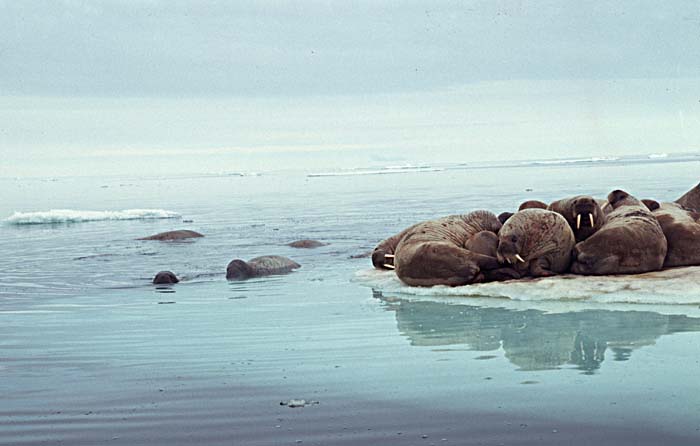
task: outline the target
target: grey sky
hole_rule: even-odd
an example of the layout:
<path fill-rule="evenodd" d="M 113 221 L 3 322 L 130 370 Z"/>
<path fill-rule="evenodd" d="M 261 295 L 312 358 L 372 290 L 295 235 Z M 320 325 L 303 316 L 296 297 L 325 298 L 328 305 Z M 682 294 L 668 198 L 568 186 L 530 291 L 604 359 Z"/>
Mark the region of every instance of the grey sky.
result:
<path fill-rule="evenodd" d="M 522 79 L 587 79 L 697 77 L 700 70 L 700 4 L 696 1 L 548 1 L 498 0 L 476 1 L 260 1 L 250 2 L 177 0 L 127 1 L 64 0 L 30 1 L 0 0 L 0 91 L 7 95 L 179 96 L 348 94 L 426 90 L 485 80 Z"/>
<path fill-rule="evenodd" d="M 696 1 L 535 1 L 501 0 L 475 1 L 253 1 L 0 1 L 0 176 L 99 173 L 166 173 L 186 169 L 198 172 L 379 163 L 439 161 L 450 162 L 700 150 L 700 3 Z"/>

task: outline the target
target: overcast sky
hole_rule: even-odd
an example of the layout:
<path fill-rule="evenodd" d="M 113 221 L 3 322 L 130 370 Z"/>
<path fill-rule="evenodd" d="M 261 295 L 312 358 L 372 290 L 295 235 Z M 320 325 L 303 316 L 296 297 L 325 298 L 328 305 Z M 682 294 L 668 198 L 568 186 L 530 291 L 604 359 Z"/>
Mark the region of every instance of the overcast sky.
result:
<path fill-rule="evenodd" d="M 113 161 L 101 164 L 94 159 L 160 156 L 168 153 L 186 156 L 231 156 L 250 161 L 256 153 L 380 153 L 409 162 L 428 149 L 448 160 L 503 158 L 517 149 L 519 158 L 589 154 L 700 149 L 700 3 L 696 1 L 427 1 L 253 1 L 26 1 L 0 0 L 0 154 L 5 159 L 0 175 L 35 174 L 52 170 L 69 174 L 76 159 L 90 159 L 97 171 L 116 173 Z M 203 160 L 197 169 L 209 169 Z"/>

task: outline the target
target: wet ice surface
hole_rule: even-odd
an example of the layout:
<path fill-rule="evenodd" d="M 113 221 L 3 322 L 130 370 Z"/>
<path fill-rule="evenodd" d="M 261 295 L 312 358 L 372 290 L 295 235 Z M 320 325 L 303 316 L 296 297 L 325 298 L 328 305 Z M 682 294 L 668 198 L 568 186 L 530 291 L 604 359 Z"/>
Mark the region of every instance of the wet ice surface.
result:
<path fill-rule="evenodd" d="M 700 305 L 700 267 L 682 267 L 635 275 L 595 276 L 582 276 L 570 274 L 546 278 L 526 279 L 454 287 L 440 286 L 428 288 L 410 287 L 401 282 L 393 271 L 366 269 L 357 272 L 354 277 L 357 282 L 380 291 L 419 296 L 483 297 L 502 298 L 520 301 L 583 301 L 591 303 L 605 304 L 625 303 L 675 305 Z"/>
<path fill-rule="evenodd" d="M 466 442 L 496 444 L 697 444 L 700 440 L 700 396 L 695 385 L 700 367 L 700 314 L 690 277 L 680 270 L 650 277 L 655 284 L 632 290 L 598 277 L 572 291 L 563 278 L 524 283 L 475 296 L 451 295 L 449 289 L 409 294 L 389 275 L 370 271 L 368 258 L 350 258 L 372 248 L 376 242 L 419 220 L 479 208 L 505 211 L 530 198 L 549 200 L 585 190 L 601 196 L 617 186 L 656 199 L 674 198 L 697 181 L 697 163 L 645 166 L 512 168 L 504 172 L 444 171 L 386 175 L 311 177 L 300 175 L 132 180 L 68 179 L 51 182 L 3 180 L 0 215 L 51 209 L 168 209 L 194 222 L 183 227 L 179 220 L 85 222 L 73 224 L 0 227 L 0 396 L 0 444 L 247 444 L 462 444 Z M 268 254 L 288 255 L 303 266 L 289 275 L 227 283 L 223 277 L 228 260 Z M 136 241 L 138 237 L 180 228 L 204 232 L 205 238 L 183 243 Z M 186 279 L 178 285 L 155 288 L 148 283 L 154 273 L 168 268 Z M 310 251 L 287 247 L 288 242 L 309 238 L 330 244 Z M 291 408 L 279 404 L 292 399 L 318 403 Z M 379 275 L 375 283 L 357 279 L 356 272 Z"/>

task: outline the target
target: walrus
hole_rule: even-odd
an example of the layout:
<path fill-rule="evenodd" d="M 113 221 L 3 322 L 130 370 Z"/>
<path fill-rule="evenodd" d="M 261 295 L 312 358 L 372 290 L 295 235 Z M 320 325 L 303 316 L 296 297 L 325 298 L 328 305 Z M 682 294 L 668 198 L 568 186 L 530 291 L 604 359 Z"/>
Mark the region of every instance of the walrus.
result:
<path fill-rule="evenodd" d="M 663 266 L 667 267 L 688 266 L 700 265 L 700 212 L 685 209 L 678 203 L 662 203 L 654 202 L 657 206 L 652 212 L 660 225 L 667 242 L 667 251 Z"/>
<path fill-rule="evenodd" d="M 147 240 L 168 241 L 181 240 L 193 238 L 199 238 L 205 236 L 195 231 L 187 230 L 174 230 L 160 233 L 150 236 L 137 239 L 138 240 Z"/>
<path fill-rule="evenodd" d="M 301 267 L 301 265 L 286 257 L 274 255 L 255 257 L 247 262 L 240 259 L 235 259 L 230 262 L 227 267 L 226 276 L 227 280 L 243 280 L 255 277 L 284 274 L 291 272 L 293 270 Z"/>
<path fill-rule="evenodd" d="M 545 203 L 541 201 L 537 200 L 529 200 L 520 204 L 518 211 L 519 211 L 527 209 L 537 209 L 535 208 L 543 209 L 547 209 L 548 205 Z"/>
<path fill-rule="evenodd" d="M 485 280 L 481 270 L 492 270 L 500 267 L 496 257 L 477 253 L 465 248 L 471 238 L 483 231 L 491 232 L 495 235 L 502 225 L 493 213 L 486 211 L 474 211 L 464 215 L 453 215 L 419 223 L 379 243 L 373 252 L 372 261 L 375 267 L 395 269 L 397 276 L 405 283 L 412 286 L 430 286 L 439 285 L 458 286 Z"/>
<path fill-rule="evenodd" d="M 564 217 L 573 231 L 575 238 L 577 242 L 583 241 L 592 235 L 603 225 L 606 218 L 601 206 L 598 201 L 592 197 L 584 195 L 580 195 L 555 201 L 548 206 L 549 210 L 556 212 Z"/>
<path fill-rule="evenodd" d="M 700 183 L 691 189 L 682 196 L 674 201 L 677 203 L 686 208 L 697 211 L 700 211 Z"/>
<path fill-rule="evenodd" d="M 301 240 L 297 240 L 286 245 L 294 248 L 299 248 L 310 249 L 319 247 L 328 245 L 327 244 L 316 240 L 305 239 Z"/>
<path fill-rule="evenodd" d="M 503 224 L 515 213 L 511 212 L 502 212 L 497 217 L 499 221 Z"/>
<path fill-rule="evenodd" d="M 507 263 L 515 265 L 516 270 L 522 274 L 537 277 L 550 276 L 564 272 L 568 269 L 571 259 L 571 251 L 575 243 L 575 238 L 571 228 L 564 217 L 553 211 L 535 208 L 522 210 L 516 213 L 504 224 L 499 233 L 499 243 L 497 251 L 497 257 L 500 263 Z"/>
<path fill-rule="evenodd" d="M 667 242 L 661 227 L 656 218 L 641 201 L 621 190 L 615 190 L 608 195 L 608 202 L 613 209 L 607 216 L 605 224 L 592 236 L 576 245 L 573 251 L 574 260 L 571 269 L 572 273 L 588 275 L 633 274 L 662 269 L 667 251 Z"/>
<path fill-rule="evenodd" d="M 170 271 L 161 271 L 157 273 L 152 282 L 154 284 L 174 284 L 179 282 L 179 280 L 175 274 Z"/>

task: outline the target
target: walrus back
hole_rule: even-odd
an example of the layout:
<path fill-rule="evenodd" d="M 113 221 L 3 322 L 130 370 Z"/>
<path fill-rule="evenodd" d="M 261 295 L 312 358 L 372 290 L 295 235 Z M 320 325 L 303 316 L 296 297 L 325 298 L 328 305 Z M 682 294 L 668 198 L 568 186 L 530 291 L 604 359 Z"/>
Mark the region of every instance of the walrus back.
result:
<path fill-rule="evenodd" d="M 279 274 L 284 274 L 301 267 L 301 265 L 294 261 L 286 257 L 273 255 L 264 256 L 253 258 L 247 262 L 253 270 L 255 276 L 259 276 Z"/>
<path fill-rule="evenodd" d="M 667 242 L 660 225 L 655 217 L 640 201 L 638 204 L 623 205 L 611 212 L 607 217 L 606 222 L 600 230 L 586 240 L 576 245 L 576 259 L 572 271 L 579 274 L 592 274 L 596 275 L 617 274 L 633 274 L 658 270 L 662 268 L 667 251 Z"/>
<path fill-rule="evenodd" d="M 679 205 L 675 203 L 662 203 L 653 213 L 661 227 L 667 242 L 667 252 L 663 267 L 691 266 L 700 265 L 700 216 L 697 212 L 685 210 Z"/>

